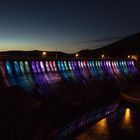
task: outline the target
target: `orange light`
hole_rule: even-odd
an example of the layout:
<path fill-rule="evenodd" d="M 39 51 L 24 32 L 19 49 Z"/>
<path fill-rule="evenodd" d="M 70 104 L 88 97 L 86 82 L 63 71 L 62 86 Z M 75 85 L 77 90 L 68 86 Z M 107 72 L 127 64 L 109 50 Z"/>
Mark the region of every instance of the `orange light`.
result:
<path fill-rule="evenodd" d="M 46 56 L 46 52 L 44 52 L 46 51 L 42 52 L 43 57 Z"/>
<path fill-rule="evenodd" d="M 105 55 L 103 54 L 102 53 L 101 58 L 105 58 Z"/>
<path fill-rule="evenodd" d="M 132 56 L 128 55 L 128 59 L 130 59 L 130 57 Z"/>
<path fill-rule="evenodd" d="M 131 59 L 137 60 L 137 55 L 132 55 Z"/>
<path fill-rule="evenodd" d="M 128 125 L 129 124 L 130 124 L 131 119 L 130 108 L 126 108 L 124 118 L 124 123 Z"/>
<path fill-rule="evenodd" d="M 75 57 L 79 57 L 79 54 L 77 53 L 76 52 Z"/>

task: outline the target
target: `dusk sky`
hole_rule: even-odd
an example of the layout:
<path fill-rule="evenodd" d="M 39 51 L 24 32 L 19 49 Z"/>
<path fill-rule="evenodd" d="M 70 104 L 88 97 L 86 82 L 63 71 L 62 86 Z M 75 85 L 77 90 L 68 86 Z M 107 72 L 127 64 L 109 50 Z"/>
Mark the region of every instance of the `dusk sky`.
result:
<path fill-rule="evenodd" d="M 0 0 L 0 51 L 11 50 L 44 50 L 48 51 L 52 50 L 63 51 L 69 53 L 77 52 L 82 49 L 93 49 L 105 45 L 129 35 L 133 34 L 140 31 L 140 4 L 139 0 L 43 0 Z"/>

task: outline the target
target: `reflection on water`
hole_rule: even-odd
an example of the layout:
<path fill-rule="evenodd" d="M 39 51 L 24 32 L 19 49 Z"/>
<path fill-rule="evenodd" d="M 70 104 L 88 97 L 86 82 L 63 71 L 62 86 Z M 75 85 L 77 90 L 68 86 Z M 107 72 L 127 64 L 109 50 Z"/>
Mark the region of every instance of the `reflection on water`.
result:
<path fill-rule="evenodd" d="M 100 137 L 107 139 L 109 139 L 109 132 L 108 128 L 107 119 L 105 118 L 101 120 L 95 125 L 96 129 L 95 133 L 96 135 L 100 135 Z M 94 131 L 94 130 L 93 129 L 93 131 Z"/>
<path fill-rule="evenodd" d="M 77 140 L 103 140 L 101 139 L 109 140 L 110 139 L 109 136 L 109 130 L 108 125 L 107 118 L 104 118 L 98 122 L 93 126 L 95 127 L 93 127 L 89 130 L 88 131 L 88 132 L 82 134 L 76 138 L 74 139 Z"/>
<path fill-rule="evenodd" d="M 130 108 L 126 108 L 124 112 L 124 118 L 122 120 L 122 127 L 126 129 L 131 130 L 133 126 L 132 127 L 132 122 L 131 109 Z"/>
<path fill-rule="evenodd" d="M 91 127 L 74 138 L 76 140 L 108 140 L 129 139 L 133 140 L 134 139 L 138 139 L 139 136 L 140 138 L 139 128 L 140 130 L 140 122 L 139 115 L 140 109 L 136 108 L 137 107 L 131 108 L 124 108 L 122 107 L 117 111 L 109 115 L 105 118 L 96 123 L 94 123 Z"/>
<path fill-rule="evenodd" d="M 124 121 L 125 124 L 129 125 L 131 120 L 130 108 L 126 108 L 125 110 Z"/>

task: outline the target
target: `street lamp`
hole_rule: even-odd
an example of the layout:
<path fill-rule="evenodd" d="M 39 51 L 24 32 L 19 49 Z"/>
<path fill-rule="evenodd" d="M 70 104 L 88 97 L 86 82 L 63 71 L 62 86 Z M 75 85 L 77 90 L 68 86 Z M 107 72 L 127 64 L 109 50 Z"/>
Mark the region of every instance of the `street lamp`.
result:
<path fill-rule="evenodd" d="M 126 57 L 129 59 L 132 57 L 129 55 Z"/>
<path fill-rule="evenodd" d="M 106 57 L 105 56 L 103 53 L 101 56 L 102 59 Z"/>
<path fill-rule="evenodd" d="M 43 57 L 47 56 L 46 55 L 46 52 L 44 52 L 46 51 L 42 52 Z"/>
<path fill-rule="evenodd" d="M 76 58 L 80 56 L 79 55 L 77 52 L 75 55 Z"/>

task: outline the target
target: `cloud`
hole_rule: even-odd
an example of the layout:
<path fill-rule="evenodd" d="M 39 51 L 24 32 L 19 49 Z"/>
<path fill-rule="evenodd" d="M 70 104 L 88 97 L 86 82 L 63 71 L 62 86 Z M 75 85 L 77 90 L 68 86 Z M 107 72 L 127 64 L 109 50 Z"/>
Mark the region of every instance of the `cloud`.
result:
<path fill-rule="evenodd" d="M 118 36 L 116 37 L 108 37 L 99 39 L 87 40 L 74 42 L 74 44 L 84 44 L 93 43 L 97 43 L 102 42 L 100 43 L 105 42 L 109 42 L 113 41 L 118 40 L 124 37 L 125 36 Z"/>

